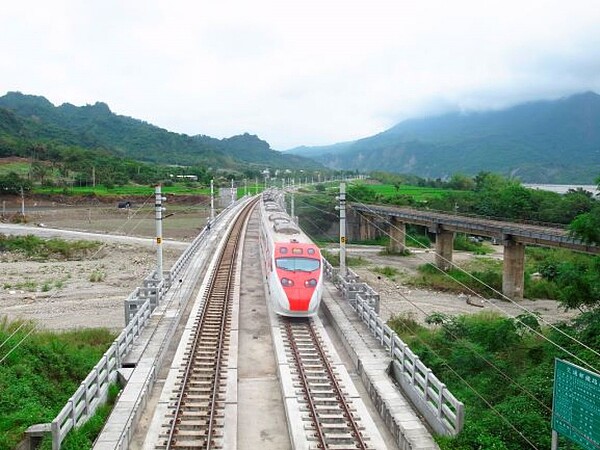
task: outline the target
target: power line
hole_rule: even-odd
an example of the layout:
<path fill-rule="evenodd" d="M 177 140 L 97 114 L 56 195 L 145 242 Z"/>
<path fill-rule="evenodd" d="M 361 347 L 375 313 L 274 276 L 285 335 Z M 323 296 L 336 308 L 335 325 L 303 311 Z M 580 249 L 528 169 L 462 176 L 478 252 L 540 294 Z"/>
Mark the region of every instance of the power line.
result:
<path fill-rule="evenodd" d="M 588 367 L 597 372 L 598 369 L 542 334 L 522 321 L 517 317 L 512 315 L 497 305 L 487 299 L 462 282 L 435 265 L 431 266 L 460 285 L 473 294 L 500 311 L 516 320 L 531 331 Z M 528 314 L 534 314 L 534 313 L 503 294 L 487 284 L 483 281 L 457 265 L 452 261 L 445 258 L 434 251 L 433 254 L 443 259 L 443 260 L 501 297 L 507 300 L 512 304 Z M 542 322 L 551 328 L 600 357 L 600 353 L 590 347 L 547 321 L 543 317 L 539 317 Z M 404 231 L 391 224 L 389 224 L 406 236 L 410 238 L 424 248 L 428 248 Z M 367 221 L 385 234 L 392 238 L 389 234 L 374 222 L 366 218 Z M 366 205 L 355 199 L 362 206 L 378 217 L 384 218 Z M 417 258 L 426 263 L 427 261 L 415 254 Z"/>
<path fill-rule="evenodd" d="M 34 324 L 28 333 L 15 345 L 0 359 L 0 364 L 26 340 L 33 332 L 39 328 L 40 325 L 39 322 Z M 124 223 L 119 225 L 113 233 L 113 234 L 118 231 L 126 225 L 129 221 L 133 219 L 142 208 L 154 197 L 154 193 L 153 195 L 148 196 L 140 208 L 138 208 L 132 216 L 127 218 L 127 219 Z M 94 259 L 99 252 L 105 248 L 108 244 L 107 242 L 103 242 L 99 247 L 90 257 L 90 260 Z M 60 291 L 60 289 L 50 295 L 47 300 L 49 300 L 56 296 Z M 9 340 L 7 338 L 0 348 Z"/>

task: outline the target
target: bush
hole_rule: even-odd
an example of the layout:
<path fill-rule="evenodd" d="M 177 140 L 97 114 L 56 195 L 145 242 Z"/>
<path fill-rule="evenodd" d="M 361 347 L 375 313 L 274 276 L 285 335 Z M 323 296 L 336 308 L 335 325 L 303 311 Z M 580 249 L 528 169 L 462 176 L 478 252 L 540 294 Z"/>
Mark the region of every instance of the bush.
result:
<path fill-rule="evenodd" d="M 520 450 L 531 447 L 519 432 L 537 448 L 549 448 L 551 435 L 549 413 L 552 406 L 552 376 L 555 357 L 570 358 L 548 342 L 529 330 L 524 324 L 538 331 L 596 367 L 600 366 L 600 358 L 566 339 L 556 331 L 540 327 L 536 316 L 522 315 L 513 320 L 497 314 L 483 313 L 475 315 L 451 317 L 439 313 L 430 315 L 429 321 L 441 325 L 434 328 L 423 328 L 409 316 L 394 317 L 388 323 L 423 361 L 465 405 L 465 428 L 456 438 L 435 436 L 442 450 L 500 449 L 505 450 Z M 560 329 L 595 349 L 600 345 L 600 310 L 581 315 L 574 325 L 559 325 Z M 564 448 L 575 449 L 569 443 Z"/>
<path fill-rule="evenodd" d="M 394 278 L 399 272 L 396 268 L 388 266 L 383 266 L 385 267 L 376 267 L 372 270 L 375 272 L 383 275 L 387 277 L 387 278 L 394 279 Z"/>
<path fill-rule="evenodd" d="M 107 329 L 96 329 L 56 333 L 35 331 L 28 338 L 23 339 L 35 324 L 24 322 L 10 322 L 5 317 L 0 322 L 0 342 L 7 342 L 0 352 L 0 358 L 6 356 L 9 349 L 15 349 L 0 366 L 0 389 L 2 393 L 0 400 L 0 449 L 15 448 L 26 428 L 36 423 L 49 422 L 54 418 L 116 337 Z M 16 331 L 15 336 L 9 336 Z M 17 343 L 23 341 L 17 348 Z"/>

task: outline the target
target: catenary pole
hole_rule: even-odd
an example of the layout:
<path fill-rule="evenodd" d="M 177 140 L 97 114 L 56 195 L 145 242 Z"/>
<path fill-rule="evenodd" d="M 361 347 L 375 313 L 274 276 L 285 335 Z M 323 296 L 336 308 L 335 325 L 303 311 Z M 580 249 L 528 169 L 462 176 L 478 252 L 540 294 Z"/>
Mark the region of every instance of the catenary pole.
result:
<path fill-rule="evenodd" d="M 215 180 L 211 179 L 210 184 L 210 198 L 211 202 L 210 217 L 210 221 L 213 222 L 214 220 L 215 215 L 214 212 L 214 181 Z"/>
<path fill-rule="evenodd" d="M 155 212 L 156 232 L 157 254 L 157 267 L 156 271 L 158 280 L 162 282 L 163 276 L 163 269 L 162 228 L 162 213 L 164 209 L 162 206 L 162 201 L 166 200 L 166 198 L 162 197 L 161 188 L 161 184 L 155 186 Z"/>
<path fill-rule="evenodd" d="M 341 182 L 340 185 L 339 206 L 340 216 L 340 276 L 345 278 L 346 274 L 346 188 L 345 183 Z"/>

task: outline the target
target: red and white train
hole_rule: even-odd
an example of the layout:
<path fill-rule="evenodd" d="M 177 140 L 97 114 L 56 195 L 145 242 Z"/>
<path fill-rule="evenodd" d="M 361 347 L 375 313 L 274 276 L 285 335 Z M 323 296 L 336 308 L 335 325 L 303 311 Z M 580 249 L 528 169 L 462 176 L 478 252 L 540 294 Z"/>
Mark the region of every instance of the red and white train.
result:
<path fill-rule="evenodd" d="M 260 207 L 261 224 L 260 231 L 260 245 L 272 307 L 277 314 L 292 317 L 309 317 L 316 315 L 322 298 L 323 282 L 323 272 L 320 249 L 300 229 L 286 212 L 282 204 L 284 196 L 276 191 L 266 191 L 262 196 Z"/>

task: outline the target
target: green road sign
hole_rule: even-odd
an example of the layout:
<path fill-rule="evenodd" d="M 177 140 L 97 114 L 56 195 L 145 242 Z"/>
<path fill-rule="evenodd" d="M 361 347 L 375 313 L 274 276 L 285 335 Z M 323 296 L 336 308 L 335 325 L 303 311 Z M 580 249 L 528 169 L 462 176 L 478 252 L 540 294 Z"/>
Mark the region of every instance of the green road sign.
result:
<path fill-rule="evenodd" d="M 600 375 L 597 374 L 565 361 L 556 358 L 555 362 L 552 428 L 561 435 L 579 444 L 585 449 L 596 450 L 600 449 Z"/>

